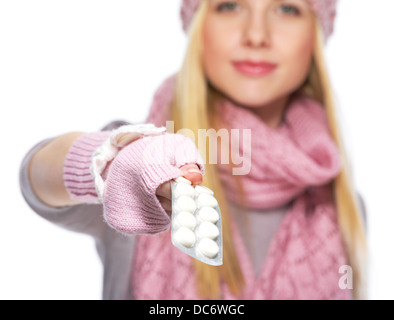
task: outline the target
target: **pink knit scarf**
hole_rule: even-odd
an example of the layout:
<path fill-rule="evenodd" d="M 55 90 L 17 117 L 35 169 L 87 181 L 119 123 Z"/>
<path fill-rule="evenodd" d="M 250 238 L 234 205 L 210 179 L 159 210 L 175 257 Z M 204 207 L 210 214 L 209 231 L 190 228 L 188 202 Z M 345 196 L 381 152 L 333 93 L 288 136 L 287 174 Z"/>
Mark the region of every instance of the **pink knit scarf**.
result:
<path fill-rule="evenodd" d="M 291 102 L 285 113 L 284 120 L 278 129 L 270 129 L 252 112 L 227 101 L 216 106 L 226 122 L 231 128 L 242 129 L 251 129 L 251 148 L 242 144 L 242 135 L 239 141 L 243 157 L 250 155 L 251 167 L 250 173 L 241 177 L 246 192 L 247 208 L 264 209 L 289 204 L 289 208 L 275 235 L 270 244 L 268 253 L 257 278 L 237 226 L 232 222 L 234 244 L 246 283 L 244 291 L 240 297 L 234 297 L 225 284 L 221 284 L 222 299 L 348 299 L 352 297 L 351 291 L 341 289 L 338 284 L 340 278 L 339 267 L 348 264 L 341 235 L 339 230 L 336 211 L 333 201 L 331 182 L 340 170 L 341 166 L 339 153 L 330 136 L 325 111 L 320 104 L 309 98 L 297 96 Z M 140 236 L 137 243 L 133 277 L 133 291 L 136 299 L 198 299 L 191 258 L 172 246 L 169 231 L 155 236 Z M 218 163 L 220 175 L 228 199 L 239 204 L 238 192 L 228 165 Z"/>
<path fill-rule="evenodd" d="M 325 111 L 319 103 L 306 97 L 297 96 L 292 99 L 281 124 L 278 129 L 271 129 L 256 115 L 248 109 L 237 106 L 227 100 L 217 105 L 217 109 L 228 127 L 238 129 L 239 138 L 232 141 L 232 150 L 237 154 L 241 154 L 244 162 L 249 162 L 250 172 L 246 175 L 240 176 L 247 193 L 246 206 L 250 208 L 263 209 L 277 207 L 285 204 L 304 192 L 308 187 L 319 186 L 329 183 L 339 172 L 341 167 L 340 158 L 337 148 L 330 136 Z M 240 203 L 239 195 L 230 166 L 219 163 L 220 176 L 225 185 L 228 198 L 235 202 Z M 251 129 L 251 142 L 244 144 L 243 130 Z"/>

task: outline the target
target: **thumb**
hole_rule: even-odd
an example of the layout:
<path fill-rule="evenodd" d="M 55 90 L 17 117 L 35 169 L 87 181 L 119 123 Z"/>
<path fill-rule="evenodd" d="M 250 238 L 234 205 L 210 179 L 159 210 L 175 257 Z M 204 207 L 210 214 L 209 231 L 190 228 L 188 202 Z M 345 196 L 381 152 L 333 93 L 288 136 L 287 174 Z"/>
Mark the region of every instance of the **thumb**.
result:
<path fill-rule="evenodd" d="M 122 133 L 118 134 L 114 140 L 116 146 L 121 147 L 121 148 L 126 146 L 136 140 L 142 137 L 143 135 L 142 133 L 134 132 L 128 132 L 126 133 Z"/>
<path fill-rule="evenodd" d="M 197 185 L 201 184 L 203 180 L 203 176 L 199 168 L 196 164 L 187 164 L 179 168 L 182 170 L 183 177 L 187 179 L 192 182 L 193 185 Z"/>

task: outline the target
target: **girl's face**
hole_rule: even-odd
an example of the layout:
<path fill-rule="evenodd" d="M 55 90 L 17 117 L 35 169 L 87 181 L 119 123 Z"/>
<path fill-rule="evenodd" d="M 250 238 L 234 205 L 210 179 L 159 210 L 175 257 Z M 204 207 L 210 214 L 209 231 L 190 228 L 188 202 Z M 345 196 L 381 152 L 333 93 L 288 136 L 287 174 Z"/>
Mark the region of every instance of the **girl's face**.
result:
<path fill-rule="evenodd" d="M 203 29 L 203 62 L 205 74 L 212 85 L 222 93 L 241 105 L 252 108 L 257 108 L 274 104 L 299 88 L 303 83 L 309 70 L 313 51 L 314 33 L 314 17 L 307 0 L 237 0 L 233 1 L 217 0 L 209 0 L 209 7 Z"/>

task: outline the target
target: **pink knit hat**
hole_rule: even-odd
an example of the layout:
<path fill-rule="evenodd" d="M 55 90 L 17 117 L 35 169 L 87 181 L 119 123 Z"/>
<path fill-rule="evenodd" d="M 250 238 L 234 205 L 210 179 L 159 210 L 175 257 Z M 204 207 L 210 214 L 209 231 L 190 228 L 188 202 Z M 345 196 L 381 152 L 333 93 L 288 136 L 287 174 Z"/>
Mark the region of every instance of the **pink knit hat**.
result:
<path fill-rule="evenodd" d="M 326 40 L 327 40 L 332 33 L 333 33 L 335 16 L 336 16 L 336 8 L 337 0 L 308 0 L 313 10 L 316 14 L 321 24 L 324 35 Z M 186 32 L 199 5 L 202 0 L 182 0 L 181 13 L 182 22 L 184 31 Z"/>

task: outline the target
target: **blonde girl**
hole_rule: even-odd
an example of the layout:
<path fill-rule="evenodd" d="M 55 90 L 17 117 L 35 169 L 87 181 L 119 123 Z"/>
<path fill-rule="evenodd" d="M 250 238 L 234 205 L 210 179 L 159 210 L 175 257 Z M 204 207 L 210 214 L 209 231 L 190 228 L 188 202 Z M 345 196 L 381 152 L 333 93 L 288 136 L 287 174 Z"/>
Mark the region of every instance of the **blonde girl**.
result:
<path fill-rule="evenodd" d="M 128 126 L 123 123 L 112 123 L 102 131 L 90 133 L 74 132 L 41 142 L 28 153 L 23 162 L 21 173 L 21 186 L 26 199 L 35 212 L 66 228 L 93 235 L 104 266 L 104 299 L 192 299 L 204 298 L 223 299 L 342 299 L 365 298 L 364 260 L 366 247 L 360 200 L 353 185 L 337 122 L 331 89 L 324 61 L 323 46 L 333 30 L 336 0 L 183 0 L 181 11 L 183 26 L 190 40 L 181 70 L 166 80 L 155 95 L 146 124 Z M 195 184 L 202 183 L 214 191 L 221 207 L 223 218 L 224 262 L 222 267 L 212 267 L 193 260 L 173 247 L 170 240 L 171 191 L 169 181 L 182 175 Z M 217 149 L 196 146 L 197 142 L 181 134 L 165 132 L 166 120 L 173 120 L 176 133 L 185 128 L 198 137 L 202 129 L 237 131 L 239 135 L 232 135 L 228 145 L 221 138 Z M 250 165 L 250 170 L 235 176 L 236 162 L 235 148 Z M 217 164 L 207 161 L 212 151 L 220 156 Z M 227 152 L 231 162 L 223 161 Z"/>

